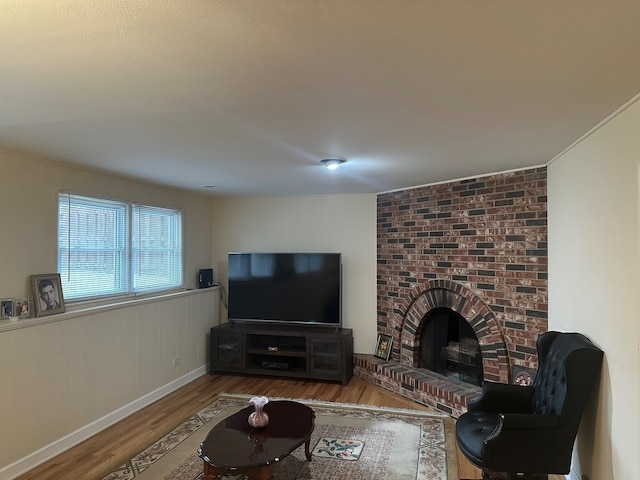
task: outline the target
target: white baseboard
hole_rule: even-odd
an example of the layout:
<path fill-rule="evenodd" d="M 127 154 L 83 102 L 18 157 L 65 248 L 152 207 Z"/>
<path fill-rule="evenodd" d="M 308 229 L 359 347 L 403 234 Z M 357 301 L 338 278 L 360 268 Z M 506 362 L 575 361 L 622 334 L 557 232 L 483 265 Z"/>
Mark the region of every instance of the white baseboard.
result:
<path fill-rule="evenodd" d="M 165 396 L 208 372 L 205 364 L 195 370 L 163 386 L 85 426 L 63 437 L 15 462 L 0 469 L 0 479 L 11 480 L 69 449 L 108 427 Z"/>

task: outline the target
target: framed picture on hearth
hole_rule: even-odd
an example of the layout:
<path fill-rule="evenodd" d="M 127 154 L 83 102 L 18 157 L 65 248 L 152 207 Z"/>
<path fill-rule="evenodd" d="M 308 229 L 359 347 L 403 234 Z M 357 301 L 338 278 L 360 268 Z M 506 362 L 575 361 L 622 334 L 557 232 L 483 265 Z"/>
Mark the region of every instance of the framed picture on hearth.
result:
<path fill-rule="evenodd" d="M 385 360 L 389 360 L 391 352 L 392 342 L 392 337 L 388 335 L 383 334 L 379 334 L 377 340 L 374 356 Z"/>
<path fill-rule="evenodd" d="M 535 377 L 536 372 L 532 369 L 527 368 L 519 366 L 514 366 L 512 372 L 512 383 L 516 385 L 525 386 L 529 386 L 533 384 Z"/>

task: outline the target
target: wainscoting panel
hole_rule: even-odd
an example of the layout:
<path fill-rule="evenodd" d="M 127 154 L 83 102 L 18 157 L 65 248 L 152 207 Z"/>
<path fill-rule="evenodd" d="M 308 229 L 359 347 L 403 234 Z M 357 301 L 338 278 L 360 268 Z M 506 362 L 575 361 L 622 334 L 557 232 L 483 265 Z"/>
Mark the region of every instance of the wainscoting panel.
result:
<path fill-rule="evenodd" d="M 207 371 L 209 329 L 218 323 L 219 289 L 211 288 L 185 292 L 155 299 L 126 302 L 120 305 L 62 314 L 56 318 L 25 320 L 13 329 L 0 332 L 0 445 L 0 478 L 11 478 L 59 453 L 136 410 L 150 403 Z"/>

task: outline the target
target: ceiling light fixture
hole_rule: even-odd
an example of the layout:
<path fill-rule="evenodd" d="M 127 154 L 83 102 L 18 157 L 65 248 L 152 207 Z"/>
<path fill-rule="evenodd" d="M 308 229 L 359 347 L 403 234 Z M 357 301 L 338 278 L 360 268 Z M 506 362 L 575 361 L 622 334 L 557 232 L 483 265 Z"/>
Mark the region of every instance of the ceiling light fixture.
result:
<path fill-rule="evenodd" d="M 328 159 L 324 159 L 320 161 L 325 167 L 331 170 L 338 168 L 340 165 L 346 162 L 346 160 L 337 158 L 332 158 Z"/>

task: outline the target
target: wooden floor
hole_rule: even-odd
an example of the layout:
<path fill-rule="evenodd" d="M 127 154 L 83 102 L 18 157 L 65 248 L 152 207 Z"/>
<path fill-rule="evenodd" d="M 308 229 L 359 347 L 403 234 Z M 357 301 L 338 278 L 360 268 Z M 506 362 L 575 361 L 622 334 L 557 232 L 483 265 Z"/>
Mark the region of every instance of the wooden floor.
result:
<path fill-rule="evenodd" d="M 274 397 L 302 398 L 349 403 L 358 403 L 399 408 L 409 408 L 430 411 L 426 407 L 355 377 L 345 386 L 336 383 L 224 375 L 205 375 L 73 448 L 20 476 L 15 480 L 98 480 L 181 423 L 186 418 L 207 406 L 218 393 L 257 394 Z M 458 454 L 459 475 L 460 479 L 480 479 L 481 473 Z M 548 480 L 564 480 L 563 476 L 551 475 Z"/>

